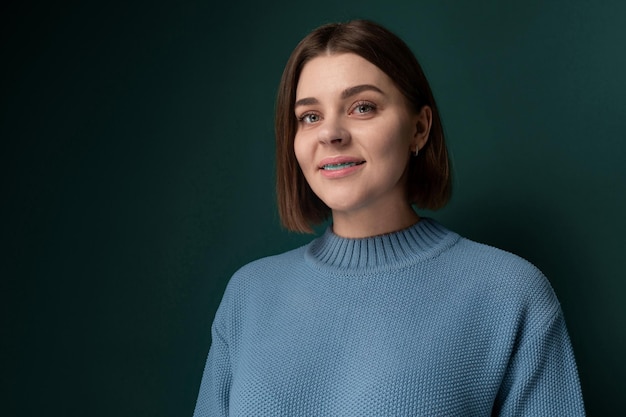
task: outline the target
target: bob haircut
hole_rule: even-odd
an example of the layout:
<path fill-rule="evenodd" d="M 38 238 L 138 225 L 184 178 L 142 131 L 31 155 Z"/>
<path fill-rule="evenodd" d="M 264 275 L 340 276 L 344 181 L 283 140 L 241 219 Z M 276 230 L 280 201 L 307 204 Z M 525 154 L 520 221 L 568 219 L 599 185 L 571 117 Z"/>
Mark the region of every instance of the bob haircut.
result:
<path fill-rule="evenodd" d="M 298 164 L 294 150 L 294 139 L 298 127 L 294 109 L 297 85 L 302 70 L 306 63 L 318 56 L 346 53 L 354 53 L 375 65 L 391 79 L 416 113 L 426 105 L 432 109 L 432 123 L 428 140 L 419 153 L 418 157 L 410 158 L 407 170 L 407 202 L 421 208 L 435 210 L 445 206 L 451 195 L 451 169 L 440 116 L 432 93 L 424 72 L 409 47 L 397 36 L 382 26 L 368 20 L 356 20 L 345 23 L 333 23 L 324 25 L 314 30 L 301 40 L 292 53 L 285 67 L 278 89 L 275 114 L 276 155 L 277 171 L 276 175 L 278 207 L 282 224 L 286 229 L 297 232 L 312 233 L 312 226 L 321 223 L 331 215 L 331 209 L 317 197 L 308 184 Z"/>

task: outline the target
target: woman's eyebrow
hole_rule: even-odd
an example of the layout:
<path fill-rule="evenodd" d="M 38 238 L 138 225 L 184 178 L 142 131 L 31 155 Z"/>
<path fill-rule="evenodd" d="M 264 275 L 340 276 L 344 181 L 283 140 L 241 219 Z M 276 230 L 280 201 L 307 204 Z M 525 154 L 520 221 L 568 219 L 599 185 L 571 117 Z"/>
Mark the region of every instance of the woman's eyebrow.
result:
<path fill-rule="evenodd" d="M 369 84 L 362 84 L 364 85 L 359 85 L 347 88 L 341 94 L 341 98 L 344 99 L 352 96 L 364 91 L 374 91 L 384 95 L 384 92 L 379 88 L 373 85 Z"/>
<path fill-rule="evenodd" d="M 384 95 L 384 92 L 379 88 L 373 85 L 369 84 L 364 84 L 347 88 L 341 92 L 340 99 L 345 99 L 360 93 L 364 91 L 374 91 Z M 295 102 L 294 107 L 302 106 L 307 105 L 319 104 L 319 102 L 316 98 L 312 97 L 308 97 L 300 99 Z"/>
<path fill-rule="evenodd" d="M 308 97 L 310 98 L 304 98 L 296 101 L 294 105 L 294 107 L 295 107 L 306 105 L 310 105 L 317 104 L 320 102 L 318 100 L 312 97 Z"/>

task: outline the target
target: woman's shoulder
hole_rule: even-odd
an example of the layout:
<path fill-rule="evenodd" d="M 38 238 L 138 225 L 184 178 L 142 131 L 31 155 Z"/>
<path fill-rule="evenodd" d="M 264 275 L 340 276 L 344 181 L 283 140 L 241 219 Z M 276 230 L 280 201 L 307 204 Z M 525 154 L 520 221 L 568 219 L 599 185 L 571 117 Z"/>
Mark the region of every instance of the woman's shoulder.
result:
<path fill-rule="evenodd" d="M 484 267 L 493 268 L 500 271 L 519 272 L 535 272 L 539 271 L 535 265 L 526 259 L 512 252 L 488 244 L 475 241 L 465 237 L 461 237 L 453 249 L 455 251 L 454 255 L 464 262 L 479 264 Z"/>
<path fill-rule="evenodd" d="M 242 266 L 234 273 L 233 277 L 240 276 L 256 275 L 269 272 L 274 271 L 278 268 L 293 267 L 297 264 L 302 261 L 306 245 L 280 253 L 266 256 L 252 261 Z"/>
<path fill-rule="evenodd" d="M 516 300 L 523 304 L 541 304 L 550 309 L 559 307 L 559 302 L 548 279 L 536 265 L 528 260 L 516 254 L 487 244 L 481 243 L 462 237 L 449 251 L 450 260 L 456 270 L 460 272 L 470 285 L 477 289 L 498 299 Z"/>
<path fill-rule="evenodd" d="M 272 285 L 272 283 L 291 271 L 295 271 L 302 267 L 299 265 L 303 262 L 305 245 L 282 253 L 266 256 L 252 261 L 242 266 L 234 272 L 230 279 L 227 287 L 227 291 L 238 291 L 244 288 L 249 288 L 261 285 L 266 287 Z"/>

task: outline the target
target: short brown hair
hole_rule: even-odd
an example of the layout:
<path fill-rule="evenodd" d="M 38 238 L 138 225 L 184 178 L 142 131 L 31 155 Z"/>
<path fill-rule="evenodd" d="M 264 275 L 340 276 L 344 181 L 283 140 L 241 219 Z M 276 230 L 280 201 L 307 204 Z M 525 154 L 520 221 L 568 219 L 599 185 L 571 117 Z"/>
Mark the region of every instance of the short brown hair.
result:
<path fill-rule="evenodd" d="M 411 158 L 408 166 L 407 185 L 408 202 L 422 208 L 435 210 L 444 206 L 451 196 L 451 168 L 445 143 L 443 129 L 438 110 L 428 82 L 420 65 L 411 50 L 399 37 L 380 25 L 367 20 L 356 20 L 345 23 L 333 23 L 322 26 L 309 33 L 294 49 L 285 67 L 278 89 L 275 117 L 277 180 L 277 193 L 279 213 L 283 226 L 292 231 L 312 232 L 311 226 L 322 222 L 330 216 L 331 209 L 317 197 L 308 184 L 297 162 L 294 150 L 294 140 L 297 129 L 297 122 L 294 110 L 297 83 L 304 65 L 317 56 L 336 53 L 355 53 L 380 68 L 395 84 L 417 113 L 426 105 L 432 109 L 432 124 L 428 140 L 416 158 Z"/>

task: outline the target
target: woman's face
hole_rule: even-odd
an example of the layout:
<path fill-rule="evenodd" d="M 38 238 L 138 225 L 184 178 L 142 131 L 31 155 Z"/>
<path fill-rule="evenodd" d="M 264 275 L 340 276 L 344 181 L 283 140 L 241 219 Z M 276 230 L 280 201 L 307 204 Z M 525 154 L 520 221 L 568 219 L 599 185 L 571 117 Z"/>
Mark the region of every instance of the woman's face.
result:
<path fill-rule="evenodd" d="M 294 142 L 295 155 L 307 181 L 315 193 L 332 211 L 336 223 L 337 216 L 348 216 L 361 213 L 377 216 L 392 216 L 401 207 L 406 209 L 405 172 L 409 159 L 416 146 L 422 147 L 427 139 L 430 122 L 430 109 L 426 107 L 418 115 L 410 110 L 405 98 L 386 74 L 373 64 L 356 54 L 344 53 L 317 57 L 306 63 L 301 73 L 296 90 L 295 114 L 298 119 L 298 127 Z"/>

